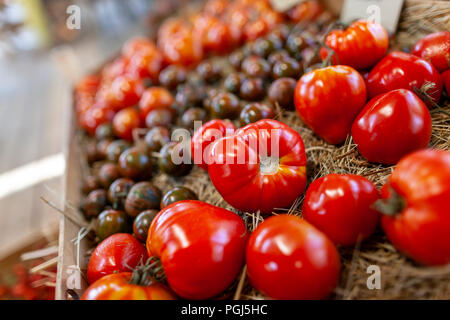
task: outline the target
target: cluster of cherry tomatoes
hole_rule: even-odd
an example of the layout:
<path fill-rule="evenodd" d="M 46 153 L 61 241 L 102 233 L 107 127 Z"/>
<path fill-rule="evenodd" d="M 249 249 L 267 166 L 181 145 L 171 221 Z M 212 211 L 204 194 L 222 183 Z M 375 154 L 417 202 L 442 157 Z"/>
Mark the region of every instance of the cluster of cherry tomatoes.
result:
<path fill-rule="evenodd" d="M 99 242 L 90 259 L 87 276 L 90 285 L 82 299 L 205 299 L 217 297 L 235 282 L 244 265 L 251 285 L 267 296 L 276 299 L 320 299 L 328 297 L 338 284 L 341 266 L 337 246 L 350 246 L 371 237 L 380 222 L 388 237 L 399 250 L 422 264 L 438 265 L 450 262 L 450 223 L 446 202 L 450 194 L 450 152 L 427 149 L 432 131 L 430 108 L 439 111 L 444 82 L 448 92 L 450 33 L 445 32 L 424 37 L 410 53 L 388 52 L 389 38 L 383 27 L 373 22 L 357 21 L 344 30 L 332 30 L 332 20 L 316 1 L 305 1 L 282 15 L 272 9 L 267 0 L 209 0 L 201 11 L 185 19 L 168 19 L 160 28 L 156 42 L 143 38 L 132 39 L 124 45 L 121 56 L 104 67 L 99 74 L 83 78 L 74 89 L 77 120 L 88 136 L 84 149 L 91 173 L 84 178 L 82 211 L 88 219 L 96 219 L 96 238 Z M 370 162 L 397 166 L 380 193 L 371 181 L 361 176 L 331 174 L 313 181 L 307 189 L 307 159 L 304 142 L 298 131 L 275 119 L 278 112 L 295 109 L 305 124 L 317 135 L 330 144 L 342 144 L 351 135 L 361 155 Z M 196 165 L 206 171 L 217 191 L 238 213 L 205 203 L 189 188 L 178 186 L 163 193 L 151 180 L 158 172 L 177 179 L 190 173 L 194 164 L 174 161 L 174 153 L 180 142 L 171 140 L 171 132 L 179 126 L 192 132 L 190 155 Z M 302 218 L 280 213 L 303 195 Z M 252 231 L 244 220 L 245 212 L 267 218 Z M 202 128 L 194 128 L 194 121 L 204 121 Z"/>

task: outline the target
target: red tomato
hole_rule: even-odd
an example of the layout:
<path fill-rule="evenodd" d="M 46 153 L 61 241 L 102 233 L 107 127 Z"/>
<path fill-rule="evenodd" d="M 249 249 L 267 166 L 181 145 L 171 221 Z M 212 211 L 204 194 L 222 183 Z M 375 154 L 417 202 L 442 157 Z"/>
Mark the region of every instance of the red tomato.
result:
<path fill-rule="evenodd" d="M 352 128 L 352 135 L 360 153 L 370 162 L 386 164 L 395 164 L 404 156 L 414 151 L 427 147 L 431 139 L 432 125 L 431 117 L 427 107 L 414 93 L 408 90 L 398 89 L 378 96 L 371 100 L 364 108 L 358 116 L 355 121 Z"/>
<path fill-rule="evenodd" d="M 76 95 L 80 94 L 84 94 L 92 96 L 96 96 L 95 95 L 100 85 L 101 80 L 99 76 L 95 75 L 89 75 L 84 77 L 79 81 L 78 81 L 75 87 L 75 93 Z"/>
<path fill-rule="evenodd" d="M 247 41 L 252 41 L 267 34 L 269 30 L 269 27 L 267 23 L 264 19 L 260 18 L 257 19 L 253 21 L 250 21 L 245 25 L 244 30 L 244 36 Z"/>
<path fill-rule="evenodd" d="M 381 24 L 360 20 L 353 23 L 350 27 L 345 30 L 335 30 L 326 36 L 325 44 L 332 49 L 337 55 L 338 59 L 334 59 L 334 63 L 351 66 L 356 69 L 363 69 L 368 68 L 374 65 L 384 57 L 387 51 L 389 44 L 389 39 L 388 34 Z M 326 59 L 329 53 L 327 49 L 323 47 L 320 52 L 322 59 Z"/>
<path fill-rule="evenodd" d="M 195 131 L 193 136 L 191 140 L 191 154 L 195 164 L 205 170 L 208 170 L 208 159 L 210 152 L 210 147 L 213 142 L 227 135 L 233 134 L 236 128 L 232 122 L 228 120 L 211 120 L 203 125 L 202 127 Z"/>
<path fill-rule="evenodd" d="M 329 143 L 334 144 L 339 144 L 344 142 L 351 128 L 353 121 L 364 106 L 366 99 L 366 88 L 364 80 L 358 72 L 352 68 L 347 66 L 333 66 L 315 70 L 302 76 L 298 82 L 295 91 L 294 100 L 297 111 L 304 122 L 319 136 Z"/>
<path fill-rule="evenodd" d="M 336 244 L 347 246 L 364 240 L 374 233 L 380 217 L 378 212 L 371 207 L 379 197 L 378 191 L 372 182 L 362 176 L 347 174 L 330 174 L 312 182 L 306 193 L 302 211 L 303 218 L 323 232 Z"/>
<path fill-rule="evenodd" d="M 148 257 L 145 247 L 134 237 L 130 234 L 120 233 L 112 235 L 101 242 L 96 248 L 92 254 L 88 264 L 87 277 L 89 283 L 91 284 L 102 277 L 113 273 L 122 272 L 129 272 L 131 268 L 135 268 L 140 262 L 145 263 Z"/>
<path fill-rule="evenodd" d="M 223 14 L 226 10 L 229 4 L 230 4 L 230 0 L 210 0 L 208 1 L 207 1 L 203 10 L 206 14 L 217 16 L 219 16 Z"/>
<path fill-rule="evenodd" d="M 303 22 L 307 22 L 314 21 L 323 11 L 322 5 L 316 0 L 310 0 L 302 2 L 287 12 L 289 19 L 296 23 Z"/>
<path fill-rule="evenodd" d="M 232 212 L 203 202 L 191 200 L 184 200 L 172 204 L 162 210 L 155 218 L 150 227 L 147 242 L 147 246 L 150 255 L 157 255 L 160 259 L 170 288 L 181 297 L 188 299 L 204 299 L 211 298 L 222 292 L 230 286 L 240 271 L 244 262 L 245 248 L 247 241 L 247 231 L 244 222 L 239 216 Z"/>
<path fill-rule="evenodd" d="M 139 113 L 134 107 L 130 107 L 123 109 L 118 112 L 113 119 L 113 124 L 114 134 L 118 137 L 125 140 L 133 141 L 133 133 L 134 129 L 141 127 L 141 122 L 140 118 Z"/>
<path fill-rule="evenodd" d="M 335 246 L 325 235 L 307 222 L 295 216 L 285 214 L 270 217 L 257 227 L 250 237 L 246 253 L 247 271 L 250 282 L 255 288 L 272 298 L 279 299 L 325 299 L 337 285 L 340 272 L 340 258 Z"/>
<path fill-rule="evenodd" d="M 148 78 L 156 82 L 158 79 L 160 71 L 164 68 L 165 64 L 163 55 L 154 45 L 146 50 L 138 52 L 131 57 L 128 69 L 129 73 L 136 76 L 141 79 Z"/>
<path fill-rule="evenodd" d="M 232 50 L 235 45 L 231 31 L 229 26 L 225 23 L 219 19 L 213 16 L 205 15 L 198 15 L 194 20 L 194 31 L 202 41 L 205 51 L 213 51 L 219 54 L 222 54 Z"/>
<path fill-rule="evenodd" d="M 214 142 L 211 148 L 210 158 L 212 163 L 208 167 L 209 174 L 212 182 L 218 191 L 227 202 L 237 209 L 249 212 L 256 212 L 260 210 L 262 214 L 269 214 L 276 208 L 288 208 L 303 193 L 306 183 L 306 164 L 307 160 L 303 141 L 299 133 L 282 123 L 275 120 L 263 119 L 238 130 L 234 135 L 228 136 Z"/>
<path fill-rule="evenodd" d="M 109 107 L 101 105 L 96 104 L 91 107 L 84 112 L 80 116 L 80 125 L 89 135 L 93 136 L 95 133 L 97 127 L 101 124 L 109 122 L 114 118 L 115 112 Z"/>
<path fill-rule="evenodd" d="M 150 39 L 143 37 L 135 37 L 130 39 L 123 45 L 122 52 L 123 57 L 127 59 L 131 59 L 135 54 L 139 52 L 146 51 L 149 49 L 153 49 L 154 45 L 152 41 Z"/>
<path fill-rule="evenodd" d="M 175 101 L 171 93 L 166 89 L 162 87 L 151 87 L 144 92 L 140 101 L 139 100 L 139 105 L 141 120 L 144 122 L 149 112 L 158 109 L 169 109 Z"/>
<path fill-rule="evenodd" d="M 382 226 L 389 239 L 397 249 L 420 263 L 428 265 L 442 265 L 450 263 L 450 217 L 449 213 L 450 185 L 450 152 L 430 149 L 416 152 L 406 157 L 400 161 L 386 184 L 382 189 L 382 196 L 386 201 L 382 211 L 387 214 L 382 216 Z"/>
<path fill-rule="evenodd" d="M 203 57 L 202 41 L 198 37 L 193 31 L 192 29 L 184 25 L 178 26 L 174 25 L 173 28 L 177 28 L 176 31 L 164 31 L 169 33 L 166 38 L 161 38 L 161 49 L 165 58 L 169 63 L 186 67 L 194 65 L 201 61 Z"/>
<path fill-rule="evenodd" d="M 226 21 L 228 21 L 232 37 L 236 43 L 241 43 L 244 39 L 244 33 L 243 35 L 244 26 L 248 23 L 249 19 L 249 15 L 247 10 L 242 6 L 236 3 L 232 3 L 229 8 L 224 19 Z"/>
<path fill-rule="evenodd" d="M 446 71 L 447 72 L 442 73 L 442 79 L 446 89 L 447 93 L 447 95 L 450 95 L 450 70 Z"/>
<path fill-rule="evenodd" d="M 128 59 L 124 57 L 119 57 L 112 62 L 107 64 L 103 69 L 101 73 L 102 73 L 102 81 L 109 83 L 113 81 L 116 78 L 125 74 L 129 63 Z"/>
<path fill-rule="evenodd" d="M 152 283 L 149 285 L 132 284 L 132 272 L 122 272 L 120 273 L 110 274 L 98 280 L 88 287 L 82 296 L 80 300 L 176 300 L 176 297 L 167 287 L 160 283 Z"/>
<path fill-rule="evenodd" d="M 391 52 L 376 65 L 369 74 L 367 81 L 367 87 L 369 98 L 372 98 L 380 94 L 388 92 L 397 89 L 407 89 L 414 92 L 414 88 L 421 89 L 425 83 L 431 83 L 435 87 L 427 92 L 435 103 L 439 102 L 442 92 L 442 79 L 436 69 L 428 62 L 413 55 L 401 52 Z M 430 106 L 432 104 L 426 103 Z"/>
<path fill-rule="evenodd" d="M 115 108 L 115 110 L 119 110 L 131 106 L 136 105 L 139 101 L 145 89 L 145 88 L 141 81 L 133 78 L 129 76 L 119 76 L 113 80 L 107 92 L 106 97 L 108 104 Z"/>
<path fill-rule="evenodd" d="M 430 62 L 440 73 L 450 69 L 450 31 L 444 31 L 427 35 L 416 43 L 412 49 L 410 53 Z"/>

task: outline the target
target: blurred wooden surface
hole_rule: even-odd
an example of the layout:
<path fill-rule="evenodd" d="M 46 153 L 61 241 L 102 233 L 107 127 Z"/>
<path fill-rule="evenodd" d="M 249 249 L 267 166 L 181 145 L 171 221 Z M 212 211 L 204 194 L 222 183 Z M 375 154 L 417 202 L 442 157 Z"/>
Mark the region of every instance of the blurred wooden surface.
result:
<path fill-rule="evenodd" d="M 57 48 L 52 52 L 43 52 L 32 54 L 24 54 L 0 60 L 0 141 L 0 176 L 12 170 L 35 161 L 62 153 L 64 133 L 68 124 L 64 120 L 64 108 L 71 107 L 71 89 L 73 84 L 62 64 L 55 57 L 60 56 L 61 48 Z M 62 207 L 62 178 L 57 177 L 9 195 L 0 199 L 0 260 L 14 251 L 47 234 L 53 234 L 58 227 L 59 215 L 41 201 L 39 197 L 44 196 Z M 77 43 L 72 47 L 66 47 L 62 50 L 79 61 L 80 75 L 93 69 L 115 54 L 128 37 L 139 34 L 138 29 L 124 31 L 121 35 L 105 37 L 94 35 Z"/>

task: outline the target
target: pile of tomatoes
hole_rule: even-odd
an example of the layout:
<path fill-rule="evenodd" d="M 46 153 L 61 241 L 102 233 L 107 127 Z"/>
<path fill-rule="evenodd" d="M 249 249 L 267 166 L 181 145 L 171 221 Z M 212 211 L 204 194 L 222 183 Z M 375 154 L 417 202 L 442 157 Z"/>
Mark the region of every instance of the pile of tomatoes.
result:
<path fill-rule="evenodd" d="M 351 246 L 370 237 L 380 223 L 391 242 L 402 252 L 422 264 L 439 265 L 450 263 L 450 217 L 445 203 L 450 196 L 450 152 L 428 149 L 432 130 L 430 110 L 441 110 L 444 83 L 449 88 L 450 57 L 450 32 L 445 32 L 424 37 L 409 53 L 389 51 L 389 38 L 383 26 L 367 21 L 357 21 L 346 29 L 335 29 L 331 16 L 315 1 L 305 1 L 285 13 L 274 11 L 267 0 L 209 0 L 200 11 L 184 19 L 172 17 L 161 25 L 156 42 L 145 38 L 132 38 L 123 47 L 121 56 L 106 65 L 100 73 L 83 78 L 75 87 L 75 108 L 79 125 L 86 134 L 84 149 L 90 170 L 83 183 L 84 200 L 80 208 L 87 219 L 94 219 L 97 245 L 90 258 L 87 276 L 90 285 L 82 299 L 207 299 L 217 297 L 231 287 L 244 269 L 251 285 L 268 297 L 278 299 L 321 299 L 329 297 L 338 284 L 341 265 L 337 246 Z M 312 131 L 329 144 L 340 145 L 351 136 L 362 156 L 370 162 L 397 166 L 380 192 L 368 178 L 351 174 L 330 174 L 314 181 L 307 187 L 307 158 L 302 137 L 295 129 L 275 119 L 278 113 L 294 110 Z M 182 177 L 190 173 L 195 165 L 206 171 L 216 190 L 235 211 L 227 210 L 202 201 L 193 190 L 182 185 Z M 171 134 L 177 127 L 192 132 L 188 156 Z M 163 192 L 151 179 L 160 174 L 169 176 L 178 186 Z M 301 217 L 281 213 L 304 196 Z M 243 219 L 248 213 L 266 218 L 258 226 L 251 226 Z M 194 162 L 176 162 L 176 156 L 186 157 Z M 199 128 L 194 127 L 196 120 L 204 124 Z"/>

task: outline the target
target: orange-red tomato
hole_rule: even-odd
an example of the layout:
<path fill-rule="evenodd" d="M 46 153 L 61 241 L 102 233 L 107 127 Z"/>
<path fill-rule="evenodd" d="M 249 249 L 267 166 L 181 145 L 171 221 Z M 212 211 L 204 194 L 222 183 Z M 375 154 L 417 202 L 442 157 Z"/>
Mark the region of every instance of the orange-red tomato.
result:
<path fill-rule="evenodd" d="M 191 155 L 193 159 L 195 164 L 205 170 L 209 169 L 208 168 L 207 161 L 205 161 L 209 156 L 210 151 L 210 147 L 214 141 L 227 135 L 233 134 L 236 128 L 232 122 L 228 120 L 212 120 L 204 124 L 202 127 L 195 131 L 193 136 L 191 140 Z"/>
<path fill-rule="evenodd" d="M 98 280 L 89 286 L 81 297 L 81 300 L 176 300 L 177 298 L 165 285 L 156 282 L 145 286 L 131 283 L 132 279 L 132 272 L 123 272 L 108 275 Z"/>
<path fill-rule="evenodd" d="M 284 214 L 270 217 L 257 227 L 250 237 L 246 252 L 247 272 L 250 282 L 254 287 L 268 296 L 275 299 L 287 299 L 291 300 L 310 299 L 324 299 L 331 293 L 338 283 L 340 268 L 339 255 L 335 246 L 326 235 L 304 220 L 292 215 Z"/>
<path fill-rule="evenodd" d="M 449 210 L 450 188 L 450 152 L 446 151 L 429 149 L 416 152 L 406 157 L 400 161 L 386 184 L 382 189 L 382 197 L 387 200 L 383 209 L 382 226 L 388 238 L 398 250 L 422 264 L 431 265 L 444 265 L 450 263 L 450 219 Z"/>
<path fill-rule="evenodd" d="M 134 54 L 131 58 L 128 67 L 128 72 L 133 75 L 139 78 L 149 78 L 154 81 L 158 81 L 159 74 L 164 67 L 165 63 L 164 56 L 156 46 L 152 44 L 152 46 L 145 50 L 140 51 Z"/>
<path fill-rule="evenodd" d="M 158 109 L 169 109 L 173 104 L 175 100 L 171 93 L 163 87 L 151 87 L 144 92 L 140 101 L 139 102 L 139 109 L 141 120 L 144 122 L 149 112 Z"/>
<path fill-rule="evenodd" d="M 115 115 L 115 111 L 110 108 L 109 106 L 105 106 L 100 104 L 96 104 L 80 114 L 79 123 L 82 128 L 90 135 L 93 136 L 98 126 L 104 123 L 111 122 Z"/>
<path fill-rule="evenodd" d="M 326 45 L 333 49 L 339 59 L 334 58 L 334 63 L 338 63 L 342 65 L 347 65 L 357 69 L 365 69 L 374 65 L 384 57 L 387 51 L 389 44 L 389 39 L 388 34 L 384 28 L 379 24 L 363 20 L 360 20 L 353 23 L 350 27 L 345 30 L 335 30 L 328 34 L 325 41 Z M 326 59 L 329 53 L 327 48 L 321 48 L 320 52 L 322 59 Z"/>
<path fill-rule="evenodd" d="M 206 14 L 210 15 L 219 16 L 225 13 L 226 10 L 230 3 L 230 0 L 211 0 L 207 1 L 203 10 Z"/>
<path fill-rule="evenodd" d="M 364 80 L 360 74 L 352 68 L 347 66 L 332 66 L 326 68 L 318 69 L 303 75 L 298 82 L 295 91 L 294 100 L 297 111 L 302 119 L 315 133 L 326 141 L 331 144 L 339 144 L 344 142 L 351 129 L 353 121 L 365 105 L 367 94 Z"/>
<path fill-rule="evenodd" d="M 215 52 L 219 54 L 223 54 L 233 49 L 235 45 L 231 32 L 230 27 L 225 23 L 219 19 L 213 16 L 204 15 L 200 15 L 195 18 L 194 23 L 194 31 L 202 41 L 203 46 L 205 51 L 211 51 Z"/>
<path fill-rule="evenodd" d="M 380 215 L 372 206 L 379 197 L 378 191 L 373 183 L 364 177 L 356 175 L 346 174 L 330 174 L 312 182 L 306 193 L 302 209 L 302 215 L 304 219 L 326 234 L 335 244 L 344 245 L 352 245 L 367 238 L 372 235 L 379 222 Z"/>
<path fill-rule="evenodd" d="M 244 221 L 235 213 L 200 201 L 190 200 L 182 200 L 165 207 L 154 219 L 148 232 L 147 247 L 151 256 L 155 255 L 160 258 L 168 284 L 175 293 L 185 299 L 206 299 L 214 297 L 229 287 L 233 282 L 241 269 L 244 262 L 245 249 L 248 236 Z"/>
<path fill-rule="evenodd" d="M 315 0 L 310 0 L 302 2 L 287 12 L 289 19 L 296 23 L 303 22 L 308 22 L 313 21 L 323 12 L 323 8 L 319 1 Z"/>
<path fill-rule="evenodd" d="M 306 166 L 307 160 L 303 141 L 299 133 L 285 124 L 275 120 L 264 119 L 240 129 L 233 135 L 227 136 L 214 142 L 211 147 L 210 162 L 208 169 L 211 180 L 217 190 L 228 203 L 237 209 L 247 212 L 255 212 L 259 211 L 263 214 L 270 214 L 275 208 L 288 208 L 303 192 L 306 185 Z"/>
<path fill-rule="evenodd" d="M 435 33 L 426 36 L 417 42 L 415 46 L 412 49 L 410 53 L 428 61 L 441 73 L 449 69 L 450 69 L 450 31 L 444 31 Z"/>
<path fill-rule="evenodd" d="M 102 69 L 101 74 L 102 78 L 102 82 L 106 83 L 110 83 L 115 79 L 120 76 L 125 75 L 128 67 L 129 61 L 127 58 L 123 57 L 118 57 L 120 58 L 117 58 L 113 61 L 109 63 Z"/>
<path fill-rule="evenodd" d="M 427 107 L 420 98 L 410 91 L 402 89 L 398 89 L 378 96 L 372 99 L 364 108 L 355 120 L 352 127 L 352 137 L 359 151 L 369 162 L 373 162 L 385 164 L 396 164 L 401 158 L 414 151 L 428 147 L 431 138 L 432 128 L 431 117 Z"/>
<path fill-rule="evenodd" d="M 114 133 L 117 137 L 125 140 L 132 141 L 133 139 L 133 133 L 134 129 L 141 127 L 142 121 L 141 123 L 139 112 L 133 107 L 129 107 L 119 111 L 113 118 L 113 125 Z"/>
<path fill-rule="evenodd" d="M 135 268 L 140 263 L 145 263 L 148 258 L 146 248 L 135 237 L 130 234 L 122 233 L 117 233 L 110 236 L 98 244 L 91 256 L 89 261 L 87 273 L 87 279 L 90 284 L 107 275 L 119 272 L 125 272 L 130 271 L 130 268 Z"/>
<path fill-rule="evenodd" d="M 107 90 L 106 95 L 106 99 L 109 105 L 113 107 L 116 111 L 130 106 L 136 105 L 139 101 L 145 89 L 143 83 L 139 80 L 132 77 L 128 75 L 123 75 L 125 76 L 120 76 L 114 79 Z"/>

